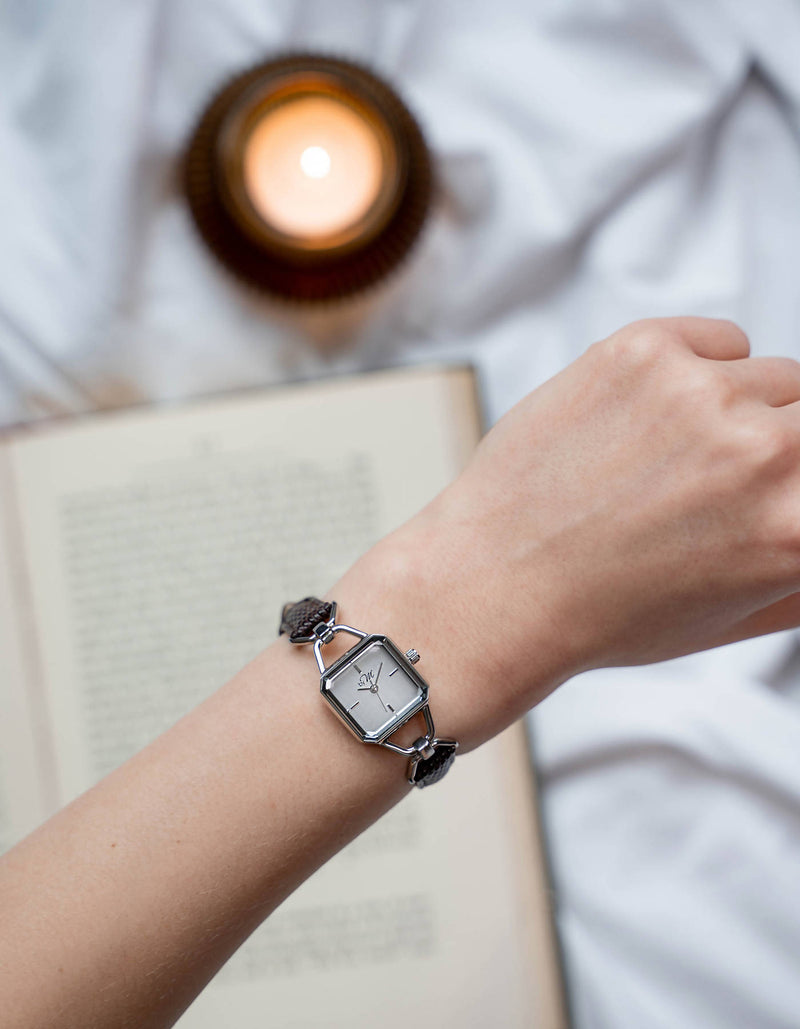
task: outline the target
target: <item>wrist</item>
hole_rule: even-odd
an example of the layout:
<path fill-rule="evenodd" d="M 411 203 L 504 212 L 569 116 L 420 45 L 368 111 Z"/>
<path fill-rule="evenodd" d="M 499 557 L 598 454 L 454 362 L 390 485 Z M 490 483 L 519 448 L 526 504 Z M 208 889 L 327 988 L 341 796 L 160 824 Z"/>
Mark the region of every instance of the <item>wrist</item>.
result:
<path fill-rule="evenodd" d="M 462 752 L 472 749 L 506 727 L 574 673 L 562 655 L 557 632 L 551 626 L 544 602 L 547 591 L 542 583 L 540 610 L 515 623 L 511 599 L 505 592 L 509 578 L 499 569 L 481 567 L 481 551 L 472 542 L 468 528 L 446 518 L 431 504 L 417 516 L 365 553 L 333 587 L 327 596 L 339 602 L 340 620 L 369 631 L 386 633 L 403 651 L 413 646 L 421 655 L 419 671 L 431 686 L 431 708 L 439 735 L 456 737 Z"/>

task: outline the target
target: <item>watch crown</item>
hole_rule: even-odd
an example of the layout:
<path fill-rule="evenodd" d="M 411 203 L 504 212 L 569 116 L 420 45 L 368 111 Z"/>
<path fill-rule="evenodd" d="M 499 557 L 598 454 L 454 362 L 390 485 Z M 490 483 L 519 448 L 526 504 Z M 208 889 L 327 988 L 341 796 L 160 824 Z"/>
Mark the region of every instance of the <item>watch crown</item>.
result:
<path fill-rule="evenodd" d="M 417 663 L 420 659 L 420 655 L 416 649 L 412 648 L 405 653 L 406 658 L 412 665 Z"/>

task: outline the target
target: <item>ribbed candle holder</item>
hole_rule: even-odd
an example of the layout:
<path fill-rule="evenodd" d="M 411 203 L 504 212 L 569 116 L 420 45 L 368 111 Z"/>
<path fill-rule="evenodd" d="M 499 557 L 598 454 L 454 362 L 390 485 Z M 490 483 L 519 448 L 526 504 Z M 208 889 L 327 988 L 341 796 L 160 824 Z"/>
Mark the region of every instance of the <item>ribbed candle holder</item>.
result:
<path fill-rule="evenodd" d="M 431 157 L 416 120 L 394 90 L 365 67 L 342 59 L 298 53 L 267 61 L 235 77 L 214 96 L 200 118 L 188 144 L 183 167 L 183 182 L 191 213 L 203 239 L 225 267 L 245 283 L 280 299 L 312 304 L 351 296 L 375 285 L 399 265 L 419 235 L 430 207 L 433 177 Z"/>

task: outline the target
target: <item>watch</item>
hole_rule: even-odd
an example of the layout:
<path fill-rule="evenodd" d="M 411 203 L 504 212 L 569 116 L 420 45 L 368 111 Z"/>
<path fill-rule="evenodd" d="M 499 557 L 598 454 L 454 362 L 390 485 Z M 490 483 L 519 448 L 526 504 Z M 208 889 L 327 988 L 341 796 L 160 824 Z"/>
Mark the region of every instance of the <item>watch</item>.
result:
<path fill-rule="evenodd" d="M 308 596 L 299 602 L 286 604 L 282 610 L 279 634 L 287 634 L 292 645 L 313 644 L 314 655 L 320 672 L 320 691 L 325 699 L 354 735 L 364 743 L 380 745 L 409 758 L 408 782 L 421 788 L 441 780 L 453 764 L 458 744 L 455 740 L 437 738 L 428 700 L 429 686 L 414 667 L 421 657 L 413 648 L 403 653 L 387 635 L 368 633 L 344 624 L 336 623 L 337 603 Z M 391 736 L 421 711 L 427 731 L 408 748 L 391 741 Z M 357 637 L 357 642 L 340 657 L 326 667 L 321 650 L 341 632 Z"/>

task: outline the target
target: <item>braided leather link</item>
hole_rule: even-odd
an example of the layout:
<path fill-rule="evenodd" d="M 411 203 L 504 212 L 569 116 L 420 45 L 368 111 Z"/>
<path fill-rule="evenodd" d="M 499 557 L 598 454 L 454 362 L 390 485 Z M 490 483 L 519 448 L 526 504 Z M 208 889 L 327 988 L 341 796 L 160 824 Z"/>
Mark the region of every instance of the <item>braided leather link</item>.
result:
<path fill-rule="evenodd" d="M 291 642 L 296 643 L 307 642 L 313 639 L 313 630 L 319 623 L 327 623 L 331 620 L 335 607 L 333 602 L 323 601 L 315 597 L 308 597 L 296 603 L 287 603 L 282 610 L 279 635 L 288 634 Z"/>
<path fill-rule="evenodd" d="M 434 750 L 433 756 L 426 758 L 412 758 L 409 767 L 409 782 L 418 787 L 422 788 L 433 784 L 441 780 L 449 770 L 454 761 L 458 744 L 453 740 L 434 740 L 431 744 Z"/>

